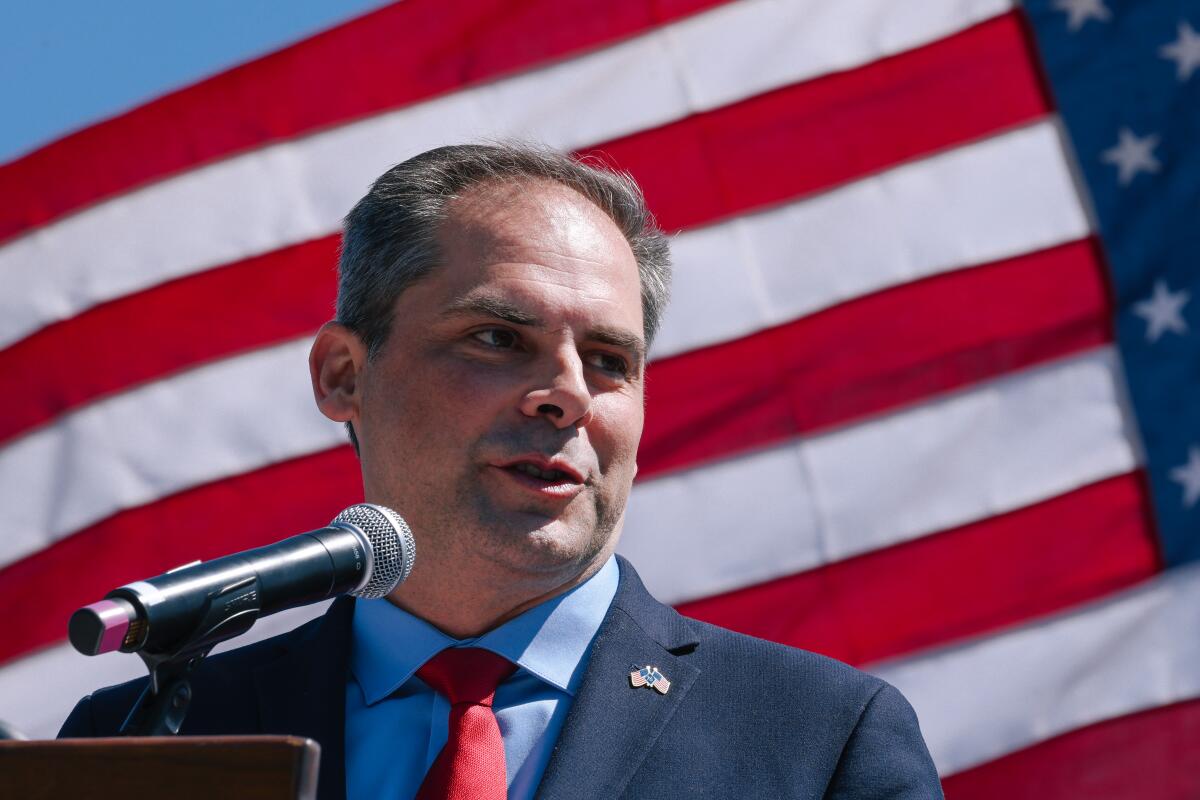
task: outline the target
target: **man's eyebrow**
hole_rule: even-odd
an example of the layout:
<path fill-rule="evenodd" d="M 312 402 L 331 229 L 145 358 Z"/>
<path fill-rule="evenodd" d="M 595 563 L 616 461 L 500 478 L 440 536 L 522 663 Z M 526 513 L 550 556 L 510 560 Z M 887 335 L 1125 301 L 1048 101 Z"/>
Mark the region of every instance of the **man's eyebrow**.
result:
<path fill-rule="evenodd" d="M 536 316 L 520 309 L 514 305 L 503 299 L 484 295 L 480 296 L 459 298 L 454 301 L 441 312 L 440 317 L 450 317 L 472 315 L 477 314 L 491 316 L 517 325 L 532 326 L 538 326 L 540 321 Z"/>
<path fill-rule="evenodd" d="M 645 359 L 646 347 L 642 337 L 621 328 L 599 327 L 591 329 L 588 333 L 588 338 L 606 344 L 628 350 L 635 355 L 639 363 Z"/>
<path fill-rule="evenodd" d="M 448 305 L 439 316 L 448 317 L 479 315 L 486 315 L 517 325 L 536 327 L 541 326 L 541 320 L 536 316 L 519 308 L 506 300 L 494 296 L 482 295 L 458 298 Z M 587 338 L 591 340 L 626 350 L 634 354 L 639 364 L 645 360 L 646 346 L 642 337 L 624 329 L 606 326 L 599 326 L 588 331 Z"/>

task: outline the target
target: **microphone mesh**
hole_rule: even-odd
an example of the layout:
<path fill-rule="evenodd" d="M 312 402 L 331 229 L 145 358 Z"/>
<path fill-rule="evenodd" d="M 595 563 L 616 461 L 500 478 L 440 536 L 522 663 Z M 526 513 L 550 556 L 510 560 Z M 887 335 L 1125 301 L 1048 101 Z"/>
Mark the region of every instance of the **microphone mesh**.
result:
<path fill-rule="evenodd" d="M 370 546 L 369 567 L 370 573 L 366 584 L 360 589 L 349 593 L 356 596 L 374 600 L 385 596 L 410 575 L 415 558 L 415 542 L 409 526 L 395 511 L 382 506 L 371 504 L 358 504 L 345 509 L 330 524 L 343 523 L 353 525 L 365 535 Z"/>

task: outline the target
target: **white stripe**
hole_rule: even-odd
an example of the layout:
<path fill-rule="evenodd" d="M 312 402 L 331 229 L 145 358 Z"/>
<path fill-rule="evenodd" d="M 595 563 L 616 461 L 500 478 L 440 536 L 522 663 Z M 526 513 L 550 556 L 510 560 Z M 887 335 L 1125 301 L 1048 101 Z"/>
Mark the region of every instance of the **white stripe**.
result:
<path fill-rule="evenodd" d="M 119 510 L 142 505 L 184 489 L 324 449 L 346 441 L 340 426 L 326 420 L 315 408 L 307 375 L 306 357 L 310 342 L 308 338 L 211 364 L 172 378 L 146 385 L 86 407 L 24 437 L 0 451 L 0 507 L 5 509 L 0 547 L 0 563 L 10 563 Z"/>
<path fill-rule="evenodd" d="M 923 656 L 876 665 L 869 670 L 897 686 L 913 704 L 941 775 L 956 773 L 1079 727 L 1200 696 L 1200 600 L 1200 563 L 1171 570 L 1144 586 L 1053 618 Z M 98 687 L 140 676 L 145 670 L 133 656 L 114 654 L 88 659 L 62 644 L 0 668 L 0 717 L 33 738 L 53 736 L 76 700 Z M 230 644 L 242 645 L 300 624 L 325 609 L 320 605 L 283 613 L 262 621 L 246 636 Z"/>
<path fill-rule="evenodd" d="M 870 670 L 899 687 L 916 709 L 924 735 L 941 775 L 955 773 L 1079 727 L 1200 696 L 1200 563 L 1168 571 L 1147 584 L 1073 612 L 1026 625 L 1013 631 L 919 657 L 877 666 Z"/>
<path fill-rule="evenodd" d="M 0 671 L 0 718 L 30 738 L 53 738 L 78 700 L 99 688 L 117 684 L 146 675 L 146 669 L 136 655 L 112 653 L 94 657 L 84 657 L 64 642 L 6 664 Z M 290 630 L 317 616 L 328 608 L 329 601 L 285 611 L 260 620 L 246 635 L 214 647 L 215 653 L 261 640 Z"/>
<path fill-rule="evenodd" d="M 1137 467 L 1138 459 L 1121 399 L 1115 352 L 1103 348 L 838 430 L 757 453 L 635 485 L 619 550 L 635 563 L 648 587 L 663 601 L 674 603 L 740 588 L 1020 508 Z"/>
<path fill-rule="evenodd" d="M 874 291 L 959 268 L 1023 254 L 1081 238 L 1089 233 L 1089 224 L 1068 169 L 1059 130 L 1053 121 L 1045 121 L 889 170 L 813 198 L 680 235 L 671 243 L 676 267 L 671 303 L 653 351 L 659 357 L 738 337 Z"/>
<path fill-rule="evenodd" d="M 785 574 L 1033 502 L 1136 465 L 1117 397 L 1114 358 L 1107 349 L 764 453 L 641 484 L 635 491 L 625 548 L 667 545 L 696 559 L 694 571 L 673 560 L 647 572 L 650 584 L 670 601 L 696 597 Z M 223 361 L 92 404 L 0 450 L 0 506 L 9 509 L 0 543 L 0 563 L 10 563 L 110 515 L 195 486 L 342 444 L 342 428 L 327 421 L 314 409 L 303 361 L 308 344 L 304 339 Z M 740 519 L 747 531 L 736 536 L 732 563 L 706 558 Z M 911 503 L 912 497 L 936 491 L 938 502 Z M 664 542 L 675 535 L 688 541 Z"/>
<path fill-rule="evenodd" d="M 1011 0 L 927 0 L 917 5 L 871 0 L 829 4 L 816 0 L 789 4 L 757 0 L 722 7 L 578 58 L 293 141 L 269 146 L 170 178 L 87 209 L 0 248 L 0 348 L 49 323 L 75 315 L 96 304 L 178 277 L 335 232 L 339 221 L 372 180 L 392 164 L 436 145 L 488 136 L 535 137 L 559 148 L 573 149 L 662 124 L 775 87 L 863 63 L 944 37 L 1011 8 Z"/>

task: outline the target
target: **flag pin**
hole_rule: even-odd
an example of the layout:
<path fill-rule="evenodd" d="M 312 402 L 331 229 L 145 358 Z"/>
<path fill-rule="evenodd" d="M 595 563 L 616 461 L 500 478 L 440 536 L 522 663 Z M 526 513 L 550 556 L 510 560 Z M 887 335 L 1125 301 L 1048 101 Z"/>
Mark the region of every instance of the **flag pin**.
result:
<path fill-rule="evenodd" d="M 653 688 L 661 694 L 666 694 L 671 686 L 670 681 L 654 666 L 648 665 L 630 672 L 630 680 L 633 687 L 649 686 Z"/>

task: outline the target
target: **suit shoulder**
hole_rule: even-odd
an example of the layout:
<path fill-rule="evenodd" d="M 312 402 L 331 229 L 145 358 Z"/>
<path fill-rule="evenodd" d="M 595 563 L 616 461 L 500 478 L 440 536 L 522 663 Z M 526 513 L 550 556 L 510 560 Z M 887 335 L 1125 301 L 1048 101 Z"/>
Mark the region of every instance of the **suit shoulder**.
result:
<path fill-rule="evenodd" d="M 756 682 L 769 682 L 783 690 L 791 686 L 809 697 L 841 706 L 850 705 L 862 709 L 877 694 L 889 685 L 881 679 L 835 659 L 820 654 L 747 635 L 691 618 L 685 618 L 696 631 L 699 642 L 696 653 L 703 668 L 721 674 L 754 674 Z"/>
<path fill-rule="evenodd" d="M 312 636 L 322 619 L 317 618 L 291 630 L 266 639 L 216 654 L 207 658 L 191 677 L 191 681 L 196 690 L 215 695 L 235 693 L 249 689 L 251 673 L 258 666 L 272 661 L 281 656 L 290 648 Z M 148 677 L 141 677 L 123 683 L 99 689 L 80 700 L 59 733 L 60 738 L 115 735 L 129 711 L 147 685 Z"/>
<path fill-rule="evenodd" d="M 738 774 L 757 774 L 757 785 L 772 787 L 761 792 L 761 796 L 893 797 L 938 797 L 937 775 L 921 736 L 916 716 L 901 693 L 884 681 L 833 658 L 734 632 L 703 622 L 688 620 L 694 631 L 694 649 L 678 657 L 696 669 L 674 721 L 680 741 L 686 739 L 692 750 L 703 748 L 724 754 L 737 751 Z M 766 756 L 759 760 L 759 749 L 743 747 L 747 740 L 761 743 Z"/>

